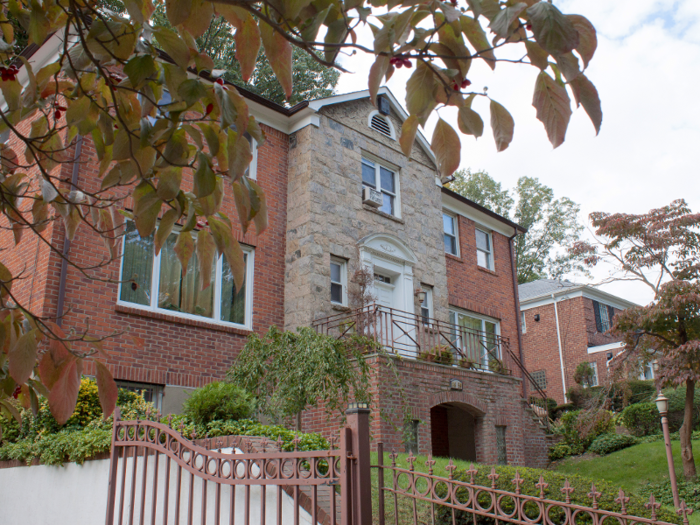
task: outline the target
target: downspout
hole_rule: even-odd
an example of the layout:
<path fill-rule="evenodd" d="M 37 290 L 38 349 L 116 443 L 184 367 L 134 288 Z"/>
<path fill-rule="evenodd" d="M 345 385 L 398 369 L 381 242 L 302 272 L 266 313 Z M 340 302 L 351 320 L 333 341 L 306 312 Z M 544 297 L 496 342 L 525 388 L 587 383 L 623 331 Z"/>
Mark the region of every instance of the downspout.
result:
<path fill-rule="evenodd" d="M 523 366 L 525 366 L 523 351 L 522 331 L 521 322 L 521 317 L 519 297 L 517 277 L 517 270 L 515 262 L 513 246 L 514 239 L 518 234 L 517 229 L 516 228 L 514 235 L 509 238 L 509 249 L 511 261 L 511 268 L 514 297 L 514 304 L 516 324 L 518 345 L 519 347 L 519 359 Z M 526 401 L 528 400 L 527 391 L 527 382 L 523 373 L 522 384 L 522 393 L 523 397 Z"/>
<path fill-rule="evenodd" d="M 565 372 L 561 339 L 559 322 L 558 315 L 557 302 L 553 293 L 551 295 L 553 302 L 555 315 L 555 319 L 557 332 L 558 346 L 560 362 L 561 373 L 562 379 L 563 392 L 565 403 L 568 403 L 566 392 L 566 383 Z"/>
<path fill-rule="evenodd" d="M 62 327 L 62 321 L 64 305 L 68 262 L 67 258 L 70 248 L 70 241 L 67 236 L 67 233 L 64 226 L 64 245 L 63 245 L 61 266 L 57 304 L 57 311 L 56 324 Z M 78 136 L 73 160 L 71 182 L 71 189 L 74 189 L 77 185 L 79 173 L 79 165 L 77 161 L 81 154 L 83 140 L 83 136 Z"/>

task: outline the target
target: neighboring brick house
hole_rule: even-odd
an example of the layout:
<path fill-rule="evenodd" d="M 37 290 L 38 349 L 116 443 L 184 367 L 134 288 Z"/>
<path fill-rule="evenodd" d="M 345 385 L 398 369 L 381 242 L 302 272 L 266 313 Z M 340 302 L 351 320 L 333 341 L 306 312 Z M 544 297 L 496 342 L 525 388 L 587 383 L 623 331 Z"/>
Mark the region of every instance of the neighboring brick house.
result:
<path fill-rule="evenodd" d="M 370 357 L 374 372 L 373 439 L 393 448 L 406 448 L 478 461 L 540 466 L 546 463 L 546 435 L 522 394 L 527 392 L 520 378 L 519 311 L 512 248 L 513 238 L 525 229 L 442 187 L 427 140 L 419 134 L 409 159 L 401 151 L 396 137 L 407 114 L 386 87 L 381 89 L 380 111 L 371 105 L 367 91 L 308 101 L 288 109 L 240 89 L 268 139 L 255 150 L 250 172 L 268 196 L 269 227 L 261 236 L 236 234 L 246 251 L 247 268 L 245 289 L 235 290 L 226 261 L 217 260 L 213 287 L 202 293 L 198 288 L 197 266 L 192 260 L 184 277 L 172 249 L 176 233 L 155 256 L 152 239 L 141 239 L 130 225 L 123 243 L 121 260 L 98 272 L 102 280 L 91 280 L 31 239 L 0 254 L 13 272 L 31 266 L 37 279 L 18 282 L 16 292 L 44 315 L 60 318 L 64 326 L 87 327 L 97 336 L 114 335 L 105 341 L 108 367 L 121 385 L 145 390 L 164 412 L 178 411 L 189 390 L 223 378 L 251 332 L 265 333 L 272 324 L 291 330 L 301 326 L 315 326 L 321 332 L 338 334 L 338 325 L 371 317 L 373 324 L 366 329 L 402 359 L 392 359 L 393 370 L 382 356 Z M 56 247 L 83 264 L 99 263 L 103 255 L 100 239 L 82 227 L 71 244 L 66 244 L 62 223 L 58 220 L 43 234 Z M 91 139 L 87 136 L 68 151 L 77 161 L 60 167 L 66 180 L 74 175 L 83 187 L 100 187 Z M 372 306 L 353 302 L 358 287 L 352 277 L 361 267 L 372 273 L 375 302 Z M 448 348 L 464 366 L 449 366 L 416 360 L 419 354 L 437 347 Z M 337 431 L 337 422 L 329 421 L 319 409 L 304 414 L 303 430 Z M 232 193 L 226 187 L 223 211 L 235 217 Z M 0 231 L 0 243 L 9 247 L 11 233 Z M 31 60 L 51 56 L 42 49 Z"/>
<path fill-rule="evenodd" d="M 541 388 L 546 391 L 548 397 L 555 399 L 559 403 L 564 403 L 566 393 L 574 384 L 574 374 L 577 366 L 583 362 L 591 363 L 595 373 L 594 384 L 602 384 L 612 378 L 610 360 L 624 351 L 621 339 L 608 333 L 615 315 L 621 310 L 637 305 L 589 285 L 573 283 L 567 280 L 555 280 L 543 279 L 519 286 L 523 350 L 528 369 Z"/>

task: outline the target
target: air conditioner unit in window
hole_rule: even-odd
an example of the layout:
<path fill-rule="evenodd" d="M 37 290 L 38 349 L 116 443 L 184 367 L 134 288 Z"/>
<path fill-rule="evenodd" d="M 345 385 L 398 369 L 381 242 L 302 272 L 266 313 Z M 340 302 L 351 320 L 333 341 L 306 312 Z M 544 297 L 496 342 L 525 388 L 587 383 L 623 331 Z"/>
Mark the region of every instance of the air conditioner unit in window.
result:
<path fill-rule="evenodd" d="M 379 207 L 382 205 L 383 201 L 381 192 L 366 186 L 363 189 L 363 203 L 375 207 Z"/>

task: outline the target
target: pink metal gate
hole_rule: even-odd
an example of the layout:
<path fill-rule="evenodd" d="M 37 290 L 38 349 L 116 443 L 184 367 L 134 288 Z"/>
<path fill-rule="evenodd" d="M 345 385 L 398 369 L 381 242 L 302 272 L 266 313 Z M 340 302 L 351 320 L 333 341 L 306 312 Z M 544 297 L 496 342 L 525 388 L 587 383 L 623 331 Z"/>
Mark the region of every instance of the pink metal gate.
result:
<path fill-rule="evenodd" d="M 252 450 L 251 442 L 245 438 L 213 441 L 218 450 L 211 450 L 195 444 L 167 425 L 147 420 L 121 421 L 117 410 L 113 428 L 106 524 L 133 525 L 183 523 L 222 524 L 298 525 L 302 523 L 328 525 L 357 525 L 371 522 L 369 495 L 369 430 L 367 424 L 366 409 L 348 409 L 348 424 L 341 433 L 340 447 L 327 450 L 298 451 L 284 452 L 279 450 L 282 443 L 258 443 L 260 450 Z M 222 449 L 226 444 L 231 450 Z"/>

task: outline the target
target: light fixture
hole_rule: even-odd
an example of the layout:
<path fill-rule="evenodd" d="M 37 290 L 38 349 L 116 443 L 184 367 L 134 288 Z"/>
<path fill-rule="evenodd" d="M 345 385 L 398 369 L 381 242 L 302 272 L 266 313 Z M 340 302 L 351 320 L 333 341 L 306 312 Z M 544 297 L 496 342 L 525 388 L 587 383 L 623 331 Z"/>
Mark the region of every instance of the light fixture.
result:
<path fill-rule="evenodd" d="M 420 288 L 415 290 L 415 295 L 421 304 L 425 302 L 427 294 L 427 292 L 423 289 Z"/>
<path fill-rule="evenodd" d="M 669 401 L 660 391 L 655 401 L 657 406 L 658 410 L 662 417 L 666 415 L 668 411 Z"/>

